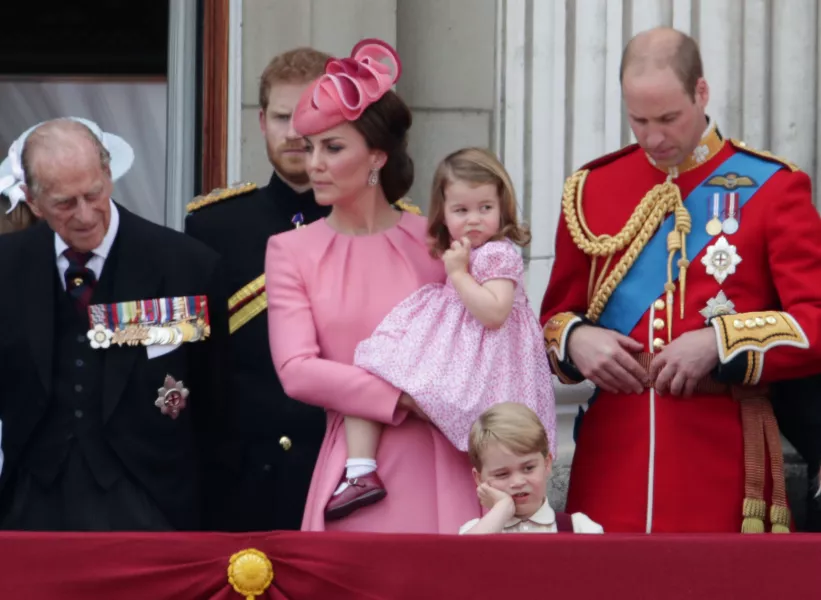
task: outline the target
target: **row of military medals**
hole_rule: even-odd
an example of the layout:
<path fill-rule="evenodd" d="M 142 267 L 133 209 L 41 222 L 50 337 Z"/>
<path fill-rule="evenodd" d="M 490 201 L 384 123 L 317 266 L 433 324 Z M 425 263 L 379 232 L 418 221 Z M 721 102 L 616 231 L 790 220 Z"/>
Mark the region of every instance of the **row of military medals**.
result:
<path fill-rule="evenodd" d="M 197 342 L 210 337 L 210 326 L 207 315 L 207 300 L 205 296 L 195 296 L 124 302 L 110 305 L 96 305 L 89 307 L 90 319 L 93 327 L 101 324 L 109 327 L 113 325 L 110 311 L 116 311 L 119 324 L 111 329 L 110 342 L 119 346 L 154 345 L 175 345 L 186 342 Z M 156 321 L 145 323 L 149 303 Z"/>
<path fill-rule="evenodd" d="M 723 194 L 715 192 L 710 200 L 712 208 L 712 218 L 706 223 L 706 232 L 711 236 L 715 236 L 723 233 L 729 235 L 735 234 L 739 228 L 739 222 L 740 212 L 738 207 L 739 201 L 739 195 L 736 191 Z"/>
<path fill-rule="evenodd" d="M 735 192 L 722 193 L 716 192 L 708 200 L 711 209 L 712 217 L 707 223 L 705 228 L 708 235 L 712 237 L 722 235 L 713 244 L 708 246 L 704 255 L 701 260 L 708 275 L 712 275 L 719 284 L 723 284 L 726 278 L 735 273 L 736 267 L 742 260 L 737 251 L 735 246 L 730 244 L 722 234 L 731 235 L 736 233 L 739 229 L 739 194 Z M 699 311 L 705 319 L 705 323 L 709 324 L 711 318 L 722 315 L 736 314 L 734 303 L 728 298 L 723 290 L 719 290 L 716 296 L 708 300 L 706 307 Z"/>

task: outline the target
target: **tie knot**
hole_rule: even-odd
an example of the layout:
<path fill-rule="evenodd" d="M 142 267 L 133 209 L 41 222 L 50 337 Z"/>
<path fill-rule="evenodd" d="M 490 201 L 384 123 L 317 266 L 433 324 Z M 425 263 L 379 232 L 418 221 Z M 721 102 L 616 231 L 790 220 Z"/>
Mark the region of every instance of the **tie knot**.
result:
<path fill-rule="evenodd" d="M 62 253 L 68 260 L 70 265 L 75 266 L 84 267 L 93 256 L 93 252 L 80 252 L 70 248 L 68 248 Z"/>

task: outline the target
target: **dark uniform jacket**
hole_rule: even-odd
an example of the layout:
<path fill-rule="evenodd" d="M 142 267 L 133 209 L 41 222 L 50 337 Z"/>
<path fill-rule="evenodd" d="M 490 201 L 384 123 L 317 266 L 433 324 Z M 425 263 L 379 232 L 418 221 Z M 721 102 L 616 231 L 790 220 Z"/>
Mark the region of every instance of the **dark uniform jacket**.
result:
<path fill-rule="evenodd" d="M 215 191 L 190 203 L 185 232 L 206 243 L 225 259 L 230 289 L 231 356 L 224 368 L 229 373 L 232 408 L 230 416 L 231 441 L 220 453 L 224 473 L 231 483 L 225 487 L 220 499 L 223 510 L 222 530 L 238 531 L 299 529 L 312 473 L 325 430 L 324 410 L 291 399 L 284 392 L 273 367 L 269 345 L 264 273 L 265 248 L 270 236 L 293 229 L 299 223 L 307 224 L 328 214 L 328 208 L 317 206 L 312 192 L 297 193 L 274 174 L 267 186 L 260 188 L 250 185 Z"/>

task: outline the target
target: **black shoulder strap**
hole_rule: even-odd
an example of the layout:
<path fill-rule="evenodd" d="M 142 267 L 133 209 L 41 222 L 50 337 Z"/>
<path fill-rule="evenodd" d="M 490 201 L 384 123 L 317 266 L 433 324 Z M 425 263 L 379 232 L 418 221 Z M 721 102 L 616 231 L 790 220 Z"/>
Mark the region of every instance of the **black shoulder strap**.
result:
<path fill-rule="evenodd" d="M 571 514 L 564 512 L 557 512 L 556 517 L 557 533 L 573 533 L 574 529 Z"/>

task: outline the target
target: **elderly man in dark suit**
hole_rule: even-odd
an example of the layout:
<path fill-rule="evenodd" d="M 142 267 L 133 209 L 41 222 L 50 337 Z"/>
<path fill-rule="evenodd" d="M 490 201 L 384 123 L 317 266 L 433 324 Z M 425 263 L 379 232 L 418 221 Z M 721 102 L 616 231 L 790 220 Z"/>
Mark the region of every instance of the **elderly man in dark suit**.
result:
<path fill-rule="evenodd" d="M 112 201 L 111 156 L 105 144 L 114 139 L 75 120 L 61 119 L 41 124 L 28 135 L 19 157 L 27 201 L 41 222 L 30 229 L 0 237 L 0 277 L 4 291 L 0 298 L 0 404 L 5 462 L 0 480 L 0 527 L 4 529 L 97 531 L 200 529 L 207 526 L 208 472 L 212 451 L 222 436 L 224 392 L 220 379 L 222 348 L 227 336 L 226 302 L 217 255 L 199 242 L 138 217 Z"/>

